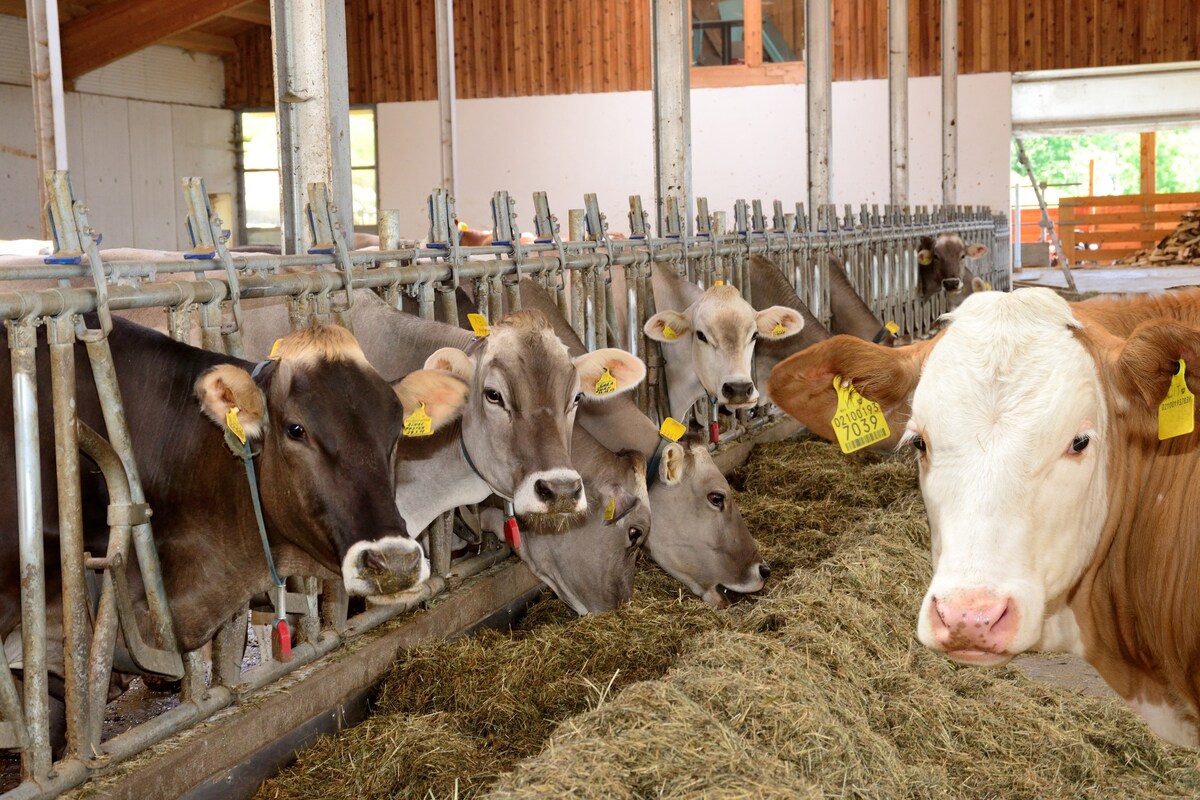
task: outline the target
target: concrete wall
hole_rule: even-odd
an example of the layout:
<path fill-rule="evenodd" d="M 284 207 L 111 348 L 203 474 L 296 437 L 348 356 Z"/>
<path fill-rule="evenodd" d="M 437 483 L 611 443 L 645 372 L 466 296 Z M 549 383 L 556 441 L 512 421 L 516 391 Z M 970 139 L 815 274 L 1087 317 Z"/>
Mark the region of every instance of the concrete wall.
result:
<path fill-rule="evenodd" d="M 532 191 L 547 190 L 552 209 L 565 225 L 567 208 L 581 207 L 584 192 L 596 192 L 613 229 L 627 230 L 627 195 L 639 192 L 650 211 L 653 186 L 651 101 L 648 92 L 459 101 L 458 107 L 459 181 L 457 196 L 459 217 L 475 227 L 489 227 L 491 192 L 505 188 L 517 198 L 520 225 L 532 229 Z M 804 85 L 692 90 L 694 181 L 696 195 L 709 198 L 710 209 L 731 212 L 735 199 L 783 200 L 789 210 L 808 195 Z M 838 203 L 887 202 L 889 190 L 887 96 L 886 80 L 834 83 L 833 202 Z M 438 134 L 435 102 L 380 104 L 378 110 L 380 207 L 401 209 L 404 234 L 419 237 L 426 232 L 425 196 L 439 182 Z M 1007 73 L 960 76 L 959 202 L 1007 210 L 1011 83 Z M 937 78 L 910 80 L 911 203 L 932 205 L 940 201 L 940 84 Z"/>
<path fill-rule="evenodd" d="M 87 202 L 94 227 L 105 235 L 103 247 L 129 246 L 170 249 L 189 246 L 183 224 L 186 213 L 179 180 L 187 176 L 203 176 L 209 193 L 236 193 L 232 111 L 223 109 L 223 66 L 218 58 L 155 46 L 81 77 L 65 98 L 69 166 L 76 195 Z M 42 235 L 27 41 L 23 19 L 0 15 L 0 133 L 0 238 L 38 238 Z"/>

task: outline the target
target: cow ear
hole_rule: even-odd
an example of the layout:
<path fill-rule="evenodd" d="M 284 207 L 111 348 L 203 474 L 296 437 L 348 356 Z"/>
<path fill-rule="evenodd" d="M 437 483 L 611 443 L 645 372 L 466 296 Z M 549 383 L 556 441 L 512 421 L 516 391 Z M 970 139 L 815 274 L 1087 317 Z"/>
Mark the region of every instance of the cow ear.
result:
<path fill-rule="evenodd" d="M 453 373 L 469 384 L 473 379 L 475 368 L 474 363 L 466 353 L 458 348 L 445 347 L 436 351 L 427 358 L 423 367 L 428 370 L 440 370 Z"/>
<path fill-rule="evenodd" d="M 1189 387 L 1195 393 L 1200 393 L 1200 329 L 1173 320 L 1155 319 L 1140 323 L 1125 341 L 1116 358 L 1115 375 L 1118 389 L 1132 410 L 1145 410 L 1153 418 L 1159 404 L 1164 400 L 1180 359 L 1184 360 Z"/>
<path fill-rule="evenodd" d="M 800 332 L 804 326 L 804 318 L 799 312 L 786 306 L 776 305 L 756 313 L 756 327 L 759 334 L 763 337 L 769 339 L 780 339 L 789 337 Z"/>
<path fill-rule="evenodd" d="M 934 340 L 900 348 L 877 345 L 851 336 L 839 335 L 804 350 L 779 363 L 771 373 L 768 383 L 769 396 L 774 403 L 819 435 L 831 441 L 836 440 L 831 424 L 837 405 L 837 396 L 832 383 L 835 376 L 851 381 L 859 393 L 865 398 L 879 403 L 888 420 L 893 440 L 898 440 L 903 431 L 904 408 L 919 379 L 922 363 Z"/>
<path fill-rule="evenodd" d="M 672 486 L 678 485 L 683 477 L 686 460 L 686 452 L 683 446 L 678 443 L 669 443 L 663 449 L 659 463 L 659 482 L 665 485 Z"/>
<path fill-rule="evenodd" d="M 422 369 L 411 373 L 392 386 L 402 406 L 405 420 L 424 407 L 424 412 L 431 420 L 431 430 L 435 431 L 456 419 L 460 415 L 469 395 L 469 383 L 453 372 L 434 369 Z"/>
<path fill-rule="evenodd" d="M 965 251 L 966 256 L 973 259 L 977 259 L 987 254 L 989 249 L 984 245 L 979 243 L 974 243 L 967 246 Z"/>
<path fill-rule="evenodd" d="M 223 430 L 229 430 L 228 416 L 231 409 L 237 408 L 237 420 L 249 439 L 258 439 L 265 429 L 266 413 L 266 398 L 249 373 L 231 364 L 223 364 L 205 371 L 196 381 L 194 389 L 204 414 Z"/>
<path fill-rule="evenodd" d="M 918 264 L 921 266 L 930 266 L 933 262 L 933 255 L 931 249 L 922 248 L 918 252 Z"/>
<path fill-rule="evenodd" d="M 672 342 L 691 332 L 692 326 L 688 317 L 678 312 L 668 310 L 659 312 L 647 320 L 643 328 L 646 335 L 653 340 L 661 342 Z"/>
<path fill-rule="evenodd" d="M 612 525 L 618 522 L 638 505 L 640 498 L 635 494 L 622 487 L 617 487 L 611 498 L 613 506 L 612 518 L 605 521 L 605 525 Z M 606 505 L 610 501 L 604 500 Z"/>
<path fill-rule="evenodd" d="M 972 292 L 980 292 L 987 291 L 987 285 L 980 277 L 974 277 L 971 282 L 972 286 Z"/>
<path fill-rule="evenodd" d="M 646 374 L 645 364 L 638 358 L 622 350 L 615 348 L 604 348 L 580 356 L 573 359 L 579 374 L 581 390 L 593 399 L 604 400 L 632 389 L 644 379 Z"/>

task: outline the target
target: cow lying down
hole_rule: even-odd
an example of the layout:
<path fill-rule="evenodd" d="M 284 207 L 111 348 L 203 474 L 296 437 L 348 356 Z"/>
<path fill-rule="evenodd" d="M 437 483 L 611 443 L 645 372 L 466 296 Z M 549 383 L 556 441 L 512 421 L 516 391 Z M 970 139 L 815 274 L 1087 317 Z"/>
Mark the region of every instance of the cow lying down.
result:
<path fill-rule="evenodd" d="M 1200 571 L 1200 493 L 1191 488 L 1200 466 L 1200 444 L 1187 391 L 1200 391 L 1193 371 L 1200 366 L 1200 291 L 1069 305 L 1048 289 L 1024 289 L 1013 293 L 985 292 L 968 296 L 937 338 L 895 351 L 845 337 L 833 338 L 781 363 L 771 376 L 772 396 L 787 412 L 818 430 L 831 407 L 835 375 L 886 408 L 912 402 L 901 445 L 915 454 L 932 535 L 933 577 L 917 618 L 917 635 L 925 645 L 965 664 L 1000 665 L 1029 650 L 1069 651 L 1084 656 L 1157 734 L 1172 742 L 1193 747 L 1200 743 L 1200 638 L 1196 578 Z"/>

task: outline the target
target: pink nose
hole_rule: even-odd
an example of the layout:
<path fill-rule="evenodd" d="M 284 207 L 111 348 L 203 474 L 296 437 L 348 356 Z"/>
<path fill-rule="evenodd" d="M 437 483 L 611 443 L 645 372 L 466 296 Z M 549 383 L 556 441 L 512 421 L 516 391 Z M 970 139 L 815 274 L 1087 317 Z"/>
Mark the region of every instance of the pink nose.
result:
<path fill-rule="evenodd" d="M 955 593 L 952 600 L 933 599 L 930 610 L 932 629 L 937 642 L 946 651 L 977 651 L 1000 654 L 1004 652 L 1016 633 L 1017 627 L 1017 612 L 1009 597 L 1002 598 L 983 589 Z"/>

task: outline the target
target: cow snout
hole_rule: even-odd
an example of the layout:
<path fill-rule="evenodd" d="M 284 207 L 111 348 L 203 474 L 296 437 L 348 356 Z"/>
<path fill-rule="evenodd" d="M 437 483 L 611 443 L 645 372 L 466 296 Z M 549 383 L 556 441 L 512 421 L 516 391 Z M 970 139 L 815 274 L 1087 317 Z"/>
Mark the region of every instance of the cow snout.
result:
<path fill-rule="evenodd" d="M 568 515 L 586 514 L 587 508 L 585 492 L 580 476 L 575 470 L 563 468 L 538 472 L 528 476 L 518 487 L 513 497 L 515 512 L 520 517 L 548 517 L 561 518 Z M 550 532 L 554 529 L 567 529 L 555 523 L 543 528 L 541 532 Z M 541 520 L 541 522 L 554 523 L 554 520 Z M 534 519 L 535 527 L 541 523 Z"/>
<path fill-rule="evenodd" d="M 753 381 L 725 381 L 721 387 L 722 394 L 726 404 L 735 406 L 753 403 L 757 395 Z"/>
<path fill-rule="evenodd" d="M 548 504 L 555 504 L 565 501 L 570 502 L 573 507 L 578 500 L 582 491 L 582 481 L 578 478 L 561 478 L 557 479 L 540 479 L 534 482 L 534 490 L 537 498 Z"/>
<path fill-rule="evenodd" d="M 1016 634 L 1018 626 L 1018 613 L 1012 598 L 999 596 L 989 591 L 977 590 L 958 593 L 949 598 L 932 598 L 929 609 L 931 629 L 938 648 L 955 660 L 968 663 L 990 665 L 1007 661 L 1006 650 Z"/>
<path fill-rule="evenodd" d="M 770 567 L 765 563 L 759 563 L 758 570 L 760 575 L 764 581 L 768 579 L 771 573 Z"/>
<path fill-rule="evenodd" d="M 343 560 L 342 573 L 349 594 L 371 596 L 392 595 L 413 589 L 429 577 L 429 565 L 419 544 L 404 536 L 386 536 L 375 540 L 361 541 L 352 546 Z"/>
<path fill-rule="evenodd" d="M 943 290 L 950 292 L 955 292 L 961 290 L 963 284 L 961 280 L 957 278 L 949 278 L 942 281 Z"/>

